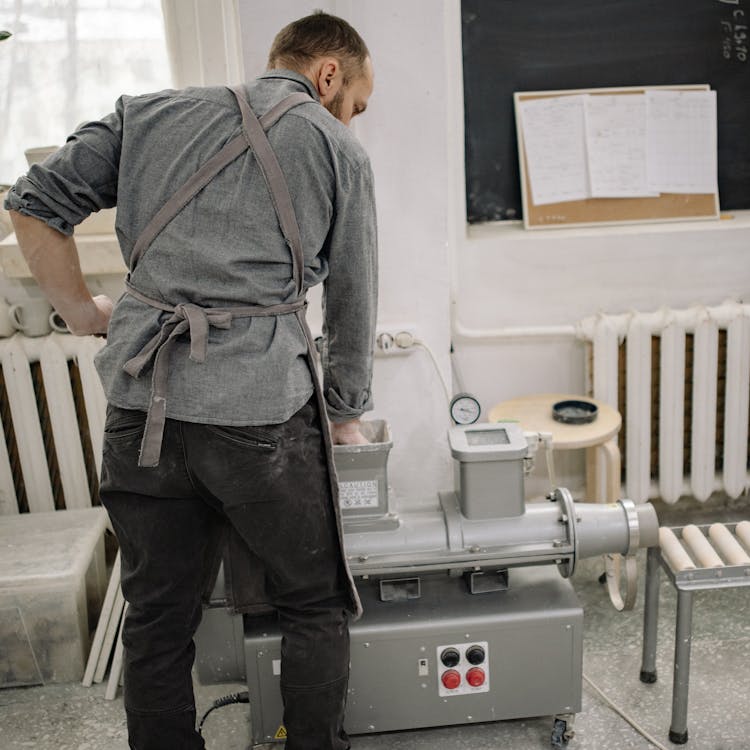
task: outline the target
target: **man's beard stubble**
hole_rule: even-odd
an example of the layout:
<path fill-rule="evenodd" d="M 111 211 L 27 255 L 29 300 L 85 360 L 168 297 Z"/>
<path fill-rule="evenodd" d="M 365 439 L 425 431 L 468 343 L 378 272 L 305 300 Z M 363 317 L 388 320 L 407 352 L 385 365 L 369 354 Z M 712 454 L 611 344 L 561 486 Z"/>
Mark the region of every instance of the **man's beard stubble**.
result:
<path fill-rule="evenodd" d="M 343 86 L 337 93 L 331 101 L 324 105 L 329 112 L 337 119 L 339 120 L 342 112 L 343 100 L 344 97 Z"/>

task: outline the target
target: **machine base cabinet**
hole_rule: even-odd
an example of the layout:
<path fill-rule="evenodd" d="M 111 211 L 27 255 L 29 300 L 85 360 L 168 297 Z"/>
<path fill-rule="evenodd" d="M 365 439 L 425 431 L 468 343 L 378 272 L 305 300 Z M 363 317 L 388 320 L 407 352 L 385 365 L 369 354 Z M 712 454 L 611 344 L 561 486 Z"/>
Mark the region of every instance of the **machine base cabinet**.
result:
<path fill-rule="evenodd" d="M 573 719 L 581 707 L 583 612 L 569 580 L 577 560 L 608 554 L 626 555 L 629 562 L 638 548 L 659 545 L 658 522 L 653 506 L 624 499 L 609 504 L 575 503 L 568 489 L 556 488 L 545 501 L 525 505 L 522 483 L 530 448 L 519 425 L 510 422 L 452 427 L 447 438 L 464 480 L 452 491 L 439 493 L 439 506 L 430 511 L 392 513 L 380 497 L 387 486 L 383 460 L 350 449 L 346 480 L 353 483 L 350 506 L 342 507 L 345 552 L 364 606 L 364 617 L 351 625 L 351 668 L 345 727 L 350 735 L 544 716 L 552 717 L 551 745 L 564 748 L 573 733 Z M 247 680 L 254 744 L 285 738 L 280 690 L 280 641 L 275 615 L 245 616 L 241 623 L 218 609 L 208 609 L 196 637 L 198 675 L 201 680 Z M 379 443 L 351 448 L 384 451 L 391 439 Z"/>
<path fill-rule="evenodd" d="M 351 734 L 379 732 L 539 716 L 573 715 L 581 708 L 583 611 L 570 583 L 552 565 L 509 570 L 509 590 L 470 594 L 463 579 L 446 576 L 421 578 L 421 598 L 402 601 L 380 602 L 376 582 L 362 581 L 358 585 L 365 611 L 363 618 L 351 626 L 351 670 L 345 729 Z M 279 682 L 280 666 L 280 638 L 273 618 L 246 618 L 244 643 L 246 674 L 250 697 L 253 743 L 262 743 L 284 738 Z"/>

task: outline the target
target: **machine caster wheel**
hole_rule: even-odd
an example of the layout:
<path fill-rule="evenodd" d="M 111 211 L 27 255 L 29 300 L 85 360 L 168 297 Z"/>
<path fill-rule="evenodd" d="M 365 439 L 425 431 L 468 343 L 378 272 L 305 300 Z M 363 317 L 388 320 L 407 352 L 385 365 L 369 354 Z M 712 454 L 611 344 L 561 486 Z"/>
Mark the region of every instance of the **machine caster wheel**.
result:
<path fill-rule="evenodd" d="M 574 736 L 574 731 L 568 728 L 568 722 L 563 719 L 557 718 L 554 721 L 551 736 L 551 747 L 557 749 L 566 748 L 570 739 Z"/>

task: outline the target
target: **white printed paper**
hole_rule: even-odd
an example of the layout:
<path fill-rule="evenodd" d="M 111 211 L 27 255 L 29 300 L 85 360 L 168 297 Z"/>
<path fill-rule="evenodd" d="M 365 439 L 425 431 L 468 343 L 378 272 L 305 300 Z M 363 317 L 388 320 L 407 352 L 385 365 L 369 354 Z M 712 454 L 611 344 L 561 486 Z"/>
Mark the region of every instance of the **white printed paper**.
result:
<path fill-rule="evenodd" d="M 591 197 L 602 198 L 644 197 L 649 195 L 647 175 L 647 132 L 646 101 L 641 94 L 624 94 L 620 95 L 588 95 L 585 100 L 586 145 L 591 193 Z"/>
<path fill-rule="evenodd" d="M 647 148 L 648 180 L 650 188 L 660 192 L 709 194 L 717 191 L 717 140 L 716 91 L 655 91 L 646 91 L 648 134 Z"/>
<path fill-rule="evenodd" d="M 584 116 L 584 95 L 539 98 L 520 102 L 524 147 L 533 203 L 538 206 L 552 203 L 585 199 L 590 193 L 586 158 Z"/>

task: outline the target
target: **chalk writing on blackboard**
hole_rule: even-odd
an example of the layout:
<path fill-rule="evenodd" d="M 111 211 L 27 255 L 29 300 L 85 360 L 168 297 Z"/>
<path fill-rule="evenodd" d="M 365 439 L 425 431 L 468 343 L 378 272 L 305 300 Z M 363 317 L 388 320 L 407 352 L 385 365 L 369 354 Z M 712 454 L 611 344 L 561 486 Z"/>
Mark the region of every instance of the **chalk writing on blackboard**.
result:
<path fill-rule="evenodd" d="M 748 56 L 748 30 L 747 17 L 745 11 L 741 6 L 741 0 L 718 0 L 721 4 L 726 5 L 725 14 L 721 20 L 722 38 L 722 53 L 725 60 L 735 59 L 742 63 L 747 62 Z"/>

